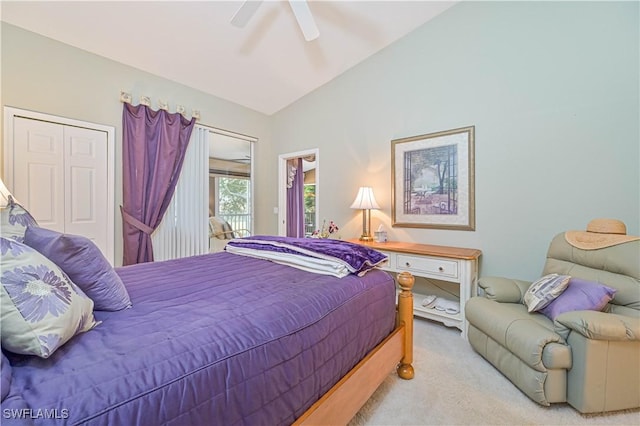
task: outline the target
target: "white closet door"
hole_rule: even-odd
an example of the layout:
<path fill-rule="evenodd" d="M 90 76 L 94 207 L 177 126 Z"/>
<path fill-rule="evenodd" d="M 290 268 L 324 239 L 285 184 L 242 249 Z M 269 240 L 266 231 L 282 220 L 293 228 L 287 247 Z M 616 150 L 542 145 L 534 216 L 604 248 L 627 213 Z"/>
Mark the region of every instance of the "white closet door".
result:
<path fill-rule="evenodd" d="M 64 127 L 58 124 L 16 117 L 14 123 L 14 195 L 29 211 L 40 225 L 49 229 L 64 232 L 65 221 L 64 188 Z"/>
<path fill-rule="evenodd" d="M 31 119 L 14 117 L 14 195 L 34 217 L 40 226 L 60 232 L 84 236 L 91 239 L 109 259 L 113 258 L 108 249 L 108 166 L 107 157 L 108 141 L 106 132 Z"/>
<path fill-rule="evenodd" d="M 107 200 L 108 185 L 107 178 L 107 133 L 100 131 L 68 126 L 64 126 L 65 172 L 64 198 L 65 206 L 65 233 L 81 235 L 91 239 L 105 254 L 107 245 Z"/>

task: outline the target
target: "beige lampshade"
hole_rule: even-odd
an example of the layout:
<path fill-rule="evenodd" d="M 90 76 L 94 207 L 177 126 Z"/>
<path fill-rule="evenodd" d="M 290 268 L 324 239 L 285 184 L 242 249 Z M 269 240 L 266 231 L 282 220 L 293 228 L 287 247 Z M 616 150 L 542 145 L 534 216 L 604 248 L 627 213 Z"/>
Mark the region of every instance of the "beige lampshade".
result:
<path fill-rule="evenodd" d="M 357 195 L 355 199 L 350 208 L 355 209 L 378 209 L 380 208 L 374 197 L 373 191 L 371 187 L 360 187 Z"/>

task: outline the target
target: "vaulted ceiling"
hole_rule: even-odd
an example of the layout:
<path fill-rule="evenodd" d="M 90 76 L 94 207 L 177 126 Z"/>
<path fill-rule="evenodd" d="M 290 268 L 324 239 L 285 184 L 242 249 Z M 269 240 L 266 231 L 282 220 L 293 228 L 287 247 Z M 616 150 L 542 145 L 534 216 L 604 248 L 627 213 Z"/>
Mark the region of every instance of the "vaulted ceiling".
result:
<path fill-rule="evenodd" d="M 177 82 L 269 115 L 289 105 L 428 21 L 453 5 L 454 1 L 329 1 L 309 0 L 308 5 L 321 35 L 314 41 L 305 41 L 288 2 L 283 0 L 265 0 L 243 29 L 233 25 L 229 22 L 243 1 L 69 1 L 5 1 L 0 2 L 2 21 Z"/>

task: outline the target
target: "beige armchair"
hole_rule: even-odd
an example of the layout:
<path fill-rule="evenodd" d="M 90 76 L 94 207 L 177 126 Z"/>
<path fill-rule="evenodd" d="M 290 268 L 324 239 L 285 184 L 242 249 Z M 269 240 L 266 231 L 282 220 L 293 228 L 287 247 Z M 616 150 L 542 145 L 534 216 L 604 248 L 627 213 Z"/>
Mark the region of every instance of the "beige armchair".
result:
<path fill-rule="evenodd" d="M 469 322 L 468 337 L 471 346 L 533 400 L 542 405 L 566 402 L 582 413 L 594 413 L 640 407 L 640 240 L 625 236 L 623 241 L 606 247 L 583 249 L 570 244 L 563 232 L 556 236 L 550 244 L 542 276 L 555 273 L 601 283 L 616 290 L 614 298 L 601 310 L 574 310 L 555 315 L 555 321 L 538 312 L 529 313 L 523 299 L 531 283 L 526 281 L 494 277 L 488 277 L 478 280 L 480 296 L 471 298 L 466 305 L 466 317 Z"/>
<path fill-rule="evenodd" d="M 251 235 L 250 231 L 246 229 L 232 229 L 228 222 L 223 219 L 213 216 L 209 217 L 209 251 L 212 253 L 222 251 L 229 239 L 246 237 Z"/>

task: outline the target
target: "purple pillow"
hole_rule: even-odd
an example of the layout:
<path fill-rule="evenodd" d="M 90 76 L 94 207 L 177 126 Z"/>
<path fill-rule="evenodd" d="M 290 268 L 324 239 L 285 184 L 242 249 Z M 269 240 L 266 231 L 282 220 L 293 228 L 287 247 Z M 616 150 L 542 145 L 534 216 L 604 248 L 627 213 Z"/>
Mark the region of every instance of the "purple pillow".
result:
<path fill-rule="evenodd" d="M 4 353 L 0 353 L 1 357 L 0 364 L 0 370 L 1 376 L 0 387 L 0 391 L 1 401 L 4 401 L 9 392 L 10 387 L 12 379 L 12 371 L 11 366 L 8 360 L 5 356 Z"/>
<path fill-rule="evenodd" d="M 43 228 L 29 226 L 25 234 L 24 242 L 52 261 L 66 273 L 73 283 L 80 287 L 87 296 L 93 300 L 96 310 L 115 311 L 131 307 L 130 297 L 121 279 L 96 245 L 86 237 L 61 233 Z"/>
<path fill-rule="evenodd" d="M 601 311 L 614 297 L 616 290 L 602 284 L 572 277 L 567 288 L 555 299 L 548 305 L 539 311 L 552 320 L 564 312 L 582 310 L 588 310 Z"/>

